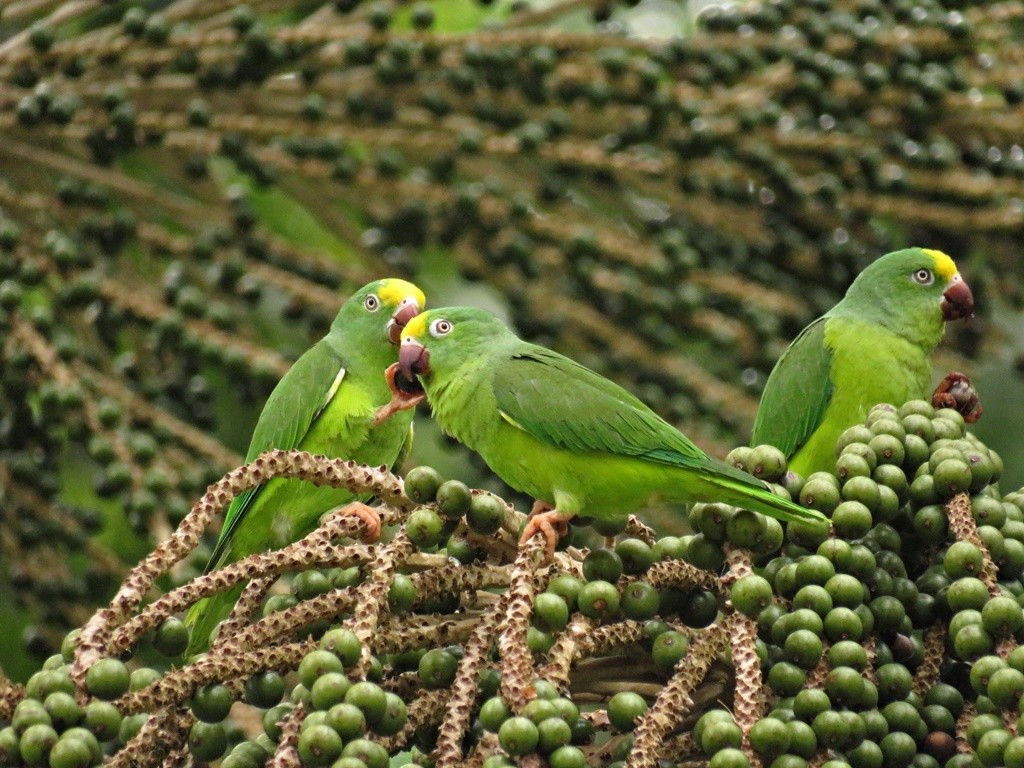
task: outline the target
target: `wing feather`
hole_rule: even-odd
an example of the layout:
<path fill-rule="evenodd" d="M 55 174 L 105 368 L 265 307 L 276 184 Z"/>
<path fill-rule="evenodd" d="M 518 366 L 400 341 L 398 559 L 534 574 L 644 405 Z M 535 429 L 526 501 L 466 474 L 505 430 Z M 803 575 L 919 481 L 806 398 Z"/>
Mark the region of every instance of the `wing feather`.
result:
<path fill-rule="evenodd" d="M 497 366 L 492 385 L 498 407 L 504 420 L 545 443 L 576 452 L 604 452 L 637 457 L 674 465 L 693 468 L 705 466 L 708 458 L 698 447 L 622 387 L 558 353 L 533 345 L 523 345 Z"/>
<path fill-rule="evenodd" d="M 339 390 L 346 372 L 344 360 L 331 345 L 322 340 L 302 355 L 288 371 L 272 392 L 265 405 L 255 428 L 245 460 L 249 463 L 262 452 L 273 449 L 289 450 L 299 448 L 307 433 Z M 255 503 L 263 486 L 250 489 L 233 500 L 227 512 L 219 539 L 207 567 L 207 571 L 216 568 L 227 551 L 232 535 Z"/>
<path fill-rule="evenodd" d="M 782 450 L 787 457 L 793 456 L 811 436 L 821 423 L 832 397 L 834 388 L 831 377 L 832 351 L 826 344 L 825 330 L 828 317 L 824 316 L 814 321 L 803 330 L 781 357 L 768 379 L 755 421 L 751 444 L 771 444 Z"/>

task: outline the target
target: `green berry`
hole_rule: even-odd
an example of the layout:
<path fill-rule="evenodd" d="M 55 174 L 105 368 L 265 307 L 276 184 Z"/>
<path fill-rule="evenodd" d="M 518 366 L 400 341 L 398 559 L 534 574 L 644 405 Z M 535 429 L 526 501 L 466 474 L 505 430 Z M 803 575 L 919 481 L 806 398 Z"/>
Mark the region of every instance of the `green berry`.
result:
<path fill-rule="evenodd" d="M 497 532 L 504 523 L 507 509 L 503 501 L 492 494 L 481 492 L 474 492 L 470 504 L 470 508 L 466 516 L 467 523 L 471 530 L 481 535 L 491 535 Z"/>
<path fill-rule="evenodd" d="M 406 495 L 413 501 L 419 504 L 424 504 L 433 501 L 442 483 L 442 476 L 434 469 L 427 466 L 414 467 L 406 476 L 404 486 Z"/>
<path fill-rule="evenodd" d="M 224 727 L 219 723 L 195 722 L 189 732 L 188 741 L 189 750 L 198 760 L 211 761 L 218 759 L 223 755 L 227 748 L 227 737 Z"/>
<path fill-rule="evenodd" d="M 117 659 L 105 658 L 97 661 L 89 668 L 86 674 L 86 686 L 90 693 L 100 699 L 111 700 L 119 697 L 128 691 L 130 680 L 130 673 L 124 663 Z"/>
<path fill-rule="evenodd" d="M 539 741 L 539 733 L 537 725 L 527 718 L 520 716 L 513 716 L 503 722 L 498 731 L 499 744 L 510 755 L 514 757 L 527 754 L 535 750 Z"/>
<path fill-rule="evenodd" d="M 406 522 L 405 530 L 413 545 L 421 549 L 434 547 L 440 542 L 444 526 L 444 522 L 439 514 L 430 508 L 419 508 L 412 512 Z"/>
<path fill-rule="evenodd" d="M 387 707 L 387 701 L 384 690 L 374 683 L 370 682 L 357 682 L 352 685 L 345 695 L 345 702 L 358 707 L 362 710 L 368 723 L 372 726 L 376 723 L 385 715 Z"/>
<path fill-rule="evenodd" d="M 194 715 L 201 721 L 207 723 L 220 723 L 226 718 L 234 702 L 233 694 L 224 684 L 212 683 L 199 688 L 194 692 L 191 702 L 191 708 Z"/>
<path fill-rule="evenodd" d="M 366 718 L 361 708 L 349 703 L 339 703 L 330 708 L 327 712 L 324 722 L 335 730 L 345 742 L 358 738 L 366 732 Z M 385 708 L 387 710 L 387 696 Z"/>
<path fill-rule="evenodd" d="M 632 731 L 636 726 L 636 721 L 649 708 L 646 700 L 637 694 L 626 690 L 615 694 L 608 702 L 607 711 L 609 719 L 613 727 L 622 732 Z"/>
<path fill-rule="evenodd" d="M 622 560 L 615 551 L 607 549 L 596 549 L 589 553 L 583 562 L 583 570 L 584 578 L 588 581 L 596 581 L 601 580 L 613 583 L 619 579 L 623 572 Z"/>
<path fill-rule="evenodd" d="M 327 650 L 318 649 L 312 651 L 305 656 L 300 663 L 298 669 L 299 680 L 307 689 L 311 689 L 313 685 L 320 676 L 331 672 L 344 673 L 344 668 L 340 659 L 333 653 Z"/>
<path fill-rule="evenodd" d="M 586 617 L 599 620 L 615 615 L 619 607 L 620 597 L 618 591 L 614 585 L 606 581 L 590 581 L 582 587 L 577 597 L 577 608 Z"/>
<path fill-rule="evenodd" d="M 362 644 L 355 633 L 349 629 L 335 627 L 330 630 L 322 637 L 319 645 L 321 649 L 329 651 L 335 654 L 346 669 L 351 667 L 361 658 Z"/>
<path fill-rule="evenodd" d="M 314 725 L 300 733 L 297 746 L 299 755 L 303 765 L 313 767 L 329 765 L 342 754 L 343 745 L 341 737 L 330 727 L 326 725 Z"/>
<path fill-rule="evenodd" d="M 472 497 L 471 492 L 467 485 L 457 480 L 450 480 L 441 484 L 436 491 L 436 501 L 441 512 L 447 519 L 458 519 L 462 517 L 470 510 Z"/>
<path fill-rule="evenodd" d="M 419 678 L 426 687 L 431 689 L 448 688 L 454 681 L 459 661 L 453 655 L 442 649 L 435 648 L 426 652 L 420 660 L 418 668 Z"/>
<path fill-rule="evenodd" d="M 155 631 L 153 637 L 153 646 L 161 654 L 168 657 L 175 657 L 181 655 L 186 650 L 189 640 L 189 629 L 182 620 L 176 617 L 169 617 L 163 621 Z"/>

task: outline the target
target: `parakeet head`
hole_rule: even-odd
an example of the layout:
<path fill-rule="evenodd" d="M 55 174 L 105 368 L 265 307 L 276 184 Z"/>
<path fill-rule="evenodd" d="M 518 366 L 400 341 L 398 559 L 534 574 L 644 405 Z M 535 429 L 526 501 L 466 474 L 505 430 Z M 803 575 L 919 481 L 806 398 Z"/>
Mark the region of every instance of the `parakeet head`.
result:
<path fill-rule="evenodd" d="M 884 255 L 865 268 L 851 285 L 842 303 L 846 309 L 870 315 L 894 331 L 914 337 L 926 327 L 941 334 L 941 322 L 973 316 L 973 297 L 970 289 L 959 273 L 953 260 L 942 251 L 920 248 L 909 248 Z"/>
<path fill-rule="evenodd" d="M 425 304 L 424 293 L 414 284 L 398 278 L 386 278 L 371 282 L 359 289 L 346 301 L 333 322 L 332 329 L 351 328 L 364 325 L 374 329 L 378 328 L 392 344 L 398 344 L 401 333 L 407 323 L 421 311 Z M 370 330 L 372 334 L 378 331 Z"/>
<path fill-rule="evenodd" d="M 485 310 L 467 307 L 452 307 L 431 310 L 419 314 L 408 323 L 402 333 L 399 355 L 399 370 L 403 377 L 411 382 L 424 381 L 437 374 L 448 375 L 465 363 L 478 358 L 500 338 L 516 338 L 502 321 Z"/>

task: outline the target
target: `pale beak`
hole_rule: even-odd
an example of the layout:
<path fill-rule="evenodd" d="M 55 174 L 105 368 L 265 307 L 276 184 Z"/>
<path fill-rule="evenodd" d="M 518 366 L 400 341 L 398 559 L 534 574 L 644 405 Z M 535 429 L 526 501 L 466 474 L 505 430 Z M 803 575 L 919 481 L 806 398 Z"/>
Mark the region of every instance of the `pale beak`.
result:
<path fill-rule="evenodd" d="M 420 308 L 416 299 L 409 297 L 405 297 L 402 301 L 392 316 L 387 325 L 387 331 L 389 339 L 392 344 L 398 345 L 401 338 L 401 332 L 409 321 L 414 317 L 420 313 Z"/>

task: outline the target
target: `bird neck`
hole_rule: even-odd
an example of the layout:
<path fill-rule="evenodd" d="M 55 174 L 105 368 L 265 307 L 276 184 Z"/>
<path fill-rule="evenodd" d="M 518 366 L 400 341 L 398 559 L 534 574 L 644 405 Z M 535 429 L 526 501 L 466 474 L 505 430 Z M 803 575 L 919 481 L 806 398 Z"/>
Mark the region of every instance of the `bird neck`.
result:
<path fill-rule="evenodd" d="M 944 322 L 937 307 L 932 311 L 902 311 L 900 307 L 892 308 L 891 303 L 878 297 L 874 300 L 869 299 L 850 302 L 847 298 L 837 304 L 827 314 L 832 317 L 841 317 L 881 327 L 928 353 L 935 349 L 941 340 L 944 330 Z"/>
<path fill-rule="evenodd" d="M 485 355 L 473 358 L 462 364 L 453 375 L 436 378 L 432 377 L 423 383 L 433 417 L 445 433 L 452 436 L 472 448 L 480 437 L 476 432 L 485 426 L 478 414 L 498 410 L 490 383 L 493 368 Z"/>

